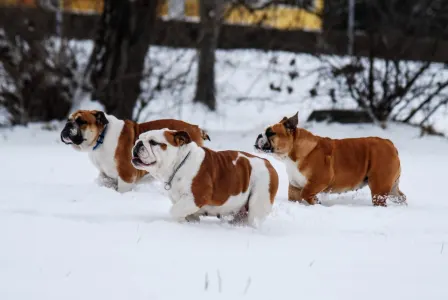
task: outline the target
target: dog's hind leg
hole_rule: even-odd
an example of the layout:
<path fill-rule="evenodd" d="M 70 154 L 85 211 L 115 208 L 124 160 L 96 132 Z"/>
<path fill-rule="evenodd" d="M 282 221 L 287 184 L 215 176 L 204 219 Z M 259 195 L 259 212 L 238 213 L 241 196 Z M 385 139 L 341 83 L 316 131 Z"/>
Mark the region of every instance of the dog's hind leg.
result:
<path fill-rule="evenodd" d="M 268 216 L 272 209 L 272 204 L 270 197 L 269 188 L 269 184 L 265 185 L 265 184 L 258 183 L 253 186 L 248 200 L 247 211 L 247 223 L 254 226 L 256 221 L 261 223 Z"/>
<path fill-rule="evenodd" d="M 188 216 L 196 214 L 200 209 L 196 204 L 193 198 L 188 197 L 184 197 L 174 203 L 170 210 L 170 215 L 171 213 L 172 218 L 178 221 L 185 221 Z"/>
<path fill-rule="evenodd" d="M 399 204 L 403 204 L 407 205 L 407 198 L 405 194 L 399 189 L 399 177 L 395 182 L 393 186 L 389 195 L 391 196 L 390 199 L 393 202 Z"/>
<path fill-rule="evenodd" d="M 107 176 L 107 175 L 102 172 L 100 172 L 98 176 L 95 180 L 95 181 L 99 186 L 104 187 L 110 188 L 117 189 L 117 180 L 114 179 Z"/>

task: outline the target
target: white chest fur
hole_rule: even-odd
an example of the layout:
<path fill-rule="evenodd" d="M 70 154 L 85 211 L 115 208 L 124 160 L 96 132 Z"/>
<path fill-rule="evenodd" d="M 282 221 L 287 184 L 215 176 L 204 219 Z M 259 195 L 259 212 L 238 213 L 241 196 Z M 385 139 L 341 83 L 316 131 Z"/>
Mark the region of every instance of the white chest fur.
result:
<path fill-rule="evenodd" d="M 124 125 L 124 121 L 118 119 L 112 116 L 106 116 L 109 122 L 107 130 L 105 136 L 103 144 L 96 149 L 89 152 L 89 157 L 92 162 L 97 168 L 100 172 L 104 174 L 113 179 L 118 179 L 118 173 L 115 160 L 115 153 L 118 143 L 118 141 Z"/>
<path fill-rule="evenodd" d="M 300 172 L 298 166 L 298 162 L 293 161 L 288 157 L 285 158 L 281 160 L 285 163 L 286 170 L 290 184 L 297 187 L 302 188 L 304 187 L 307 181 L 306 177 Z"/>

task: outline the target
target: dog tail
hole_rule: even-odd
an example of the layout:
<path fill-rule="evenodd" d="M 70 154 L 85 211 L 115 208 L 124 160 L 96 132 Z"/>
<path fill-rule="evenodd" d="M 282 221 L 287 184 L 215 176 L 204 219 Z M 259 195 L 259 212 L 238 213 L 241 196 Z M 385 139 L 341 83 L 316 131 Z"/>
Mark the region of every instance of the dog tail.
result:
<path fill-rule="evenodd" d="M 211 141 L 211 140 L 208 134 L 205 130 L 201 129 L 200 128 L 201 132 L 201 136 L 203 140 L 206 140 Z"/>

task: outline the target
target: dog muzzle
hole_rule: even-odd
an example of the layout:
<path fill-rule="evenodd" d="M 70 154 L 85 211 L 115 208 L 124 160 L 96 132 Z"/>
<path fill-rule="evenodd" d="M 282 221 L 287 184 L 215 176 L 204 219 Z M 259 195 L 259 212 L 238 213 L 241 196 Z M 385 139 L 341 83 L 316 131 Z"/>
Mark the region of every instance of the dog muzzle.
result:
<path fill-rule="evenodd" d="M 138 141 L 136 145 L 133 147 L 132 152 L 132 158 L 131 162 L 132 162 L 134 166 L 142 166 L 140 165 L 146 166 L 150 166 L 155 164 L 155 160 L 151 161 L 151 156 L 147 148 L 144 146 L 142 141 Z"/>
<path fill-rule="evenodd" d="M 259 134 L 257 138 L 254 146 L 256 150 L 261 151 L 259 152 L 272 153 L 273 151 L 272 146 L 268 138 L 263 134 Z"/>
<path fill-rule="evenodd" d="M 62 142 L 69 145 L 71 144 L 80 145 L 84 140 L 81 131 L 78 126 L 74 123 L 69 121 L 70 122 L 67 122 L 60 135 L 61 139 Z"/>

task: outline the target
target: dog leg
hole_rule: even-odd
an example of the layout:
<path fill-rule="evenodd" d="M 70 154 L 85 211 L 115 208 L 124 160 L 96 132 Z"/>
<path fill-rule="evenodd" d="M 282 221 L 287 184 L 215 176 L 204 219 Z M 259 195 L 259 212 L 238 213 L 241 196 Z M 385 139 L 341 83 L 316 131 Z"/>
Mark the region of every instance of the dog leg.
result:
<path fill-rule="evenodd" d="M 308 204 L 312 205 L 316 204 L 320 204 L 320 203 L 317 197 L 316 197 L 318 193 L 322 192 L 327 187 L 327 183 L 322 183 L 310 181 L 308 181 L 302 190 L 301 195 L 301 199 L 305 200 Z"/>
<path fill-rule="evenodd" d="M 101 171 L 95 181 L 99 186 L 104 187 L 110 188 L 117 189 L 117 181 L 109 177 L 105 174 L 102 172 Z"/>
<path fill-rule="evenodd" d="M 295 201 L 299 202 L 302 200 L 301 197 L 302 189 L 294 186 L 290 184 L 289 183 L 288 194 L 288 200 L 290 201 L 297 202 Z"/>
<path fill-rule="evenodd" d="M 195 214 L 190 214 L 192 215 L 189 215 L 185 218 L 187 222 L 200 222 L 200 218 L 199 215 Z"/>
<path fill-rule="evenodd" d="M 185 197 L 174 203 L 170 210 L 170 215 L 171 213 L 172 218 L 178 221 L 185 221 L 187 217 L 196 213 L 201 209 L 196 205 L 196 204 L 192 198 L 189 198 Z"/>
<path fill-rule="evenodd" d="M 228 222 L 230 223 L 228 224 L 235 225 L 239 225 L 244 224 L 248 222 L 248 212 L 245 205 L 234 215 L 232 220 Z"/>
<path fill-rule="evenodd" d="M 390 193 L 391 193 L 393 189 L 392 189 L 394 181 L 392 179 L 388 181 L 388 178 L 384 178 L 384 175 L 382 176 L 375 174 L 373 175 L 375 176 L 369 176 L 369 180 L 368 182 L 372 197 L 372 202 L 374 206 L 381 206 L 385 207 L 387 206 L 386 202 Z"/>
<path fill-rule="evenodd" d="M 118 181 L 117 191 L 121 193 L 125 193 L 130 191 L 133 187 L 134 185 L 133 183 L 129 183 L 123 180 L 122 180 L 119 176 Z"/>
<path fill-rule="evenodd" d="M 407 201 L 406 203 L 407 198 L 405 194 L 399 189 L 399 180 L 398 178 L 395 182 L 389 195 L 392 196 L 390 200 L 394 202 L 394 203 L 407 205 Z"/>

